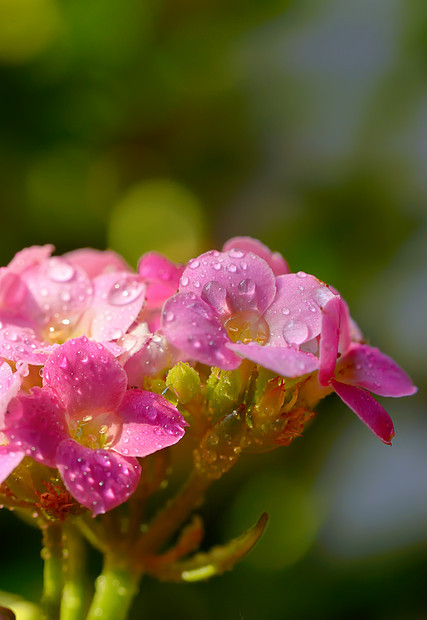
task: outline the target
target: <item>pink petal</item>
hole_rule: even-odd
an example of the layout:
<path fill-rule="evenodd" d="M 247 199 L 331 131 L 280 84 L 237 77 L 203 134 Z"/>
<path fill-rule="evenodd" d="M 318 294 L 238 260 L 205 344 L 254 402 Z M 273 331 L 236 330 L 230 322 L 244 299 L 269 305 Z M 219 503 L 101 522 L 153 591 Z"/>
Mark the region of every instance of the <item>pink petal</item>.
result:
<path fill-rule="evenodd" d="M 83 323 L 91 319 L 90 330 L 91 337 L 98 341 L 104 341 L 115 340 L 122 337 L 137 317 L 143 305 L 145 297 L 145 286 L 139 275 L 123 272 L 99 275 L 93 280 L 94 290 L 94 298 L 90 311 L 87 316 L 83 318 Z"/>
<path fill-rule="evenodd" d="M 127 264 L 123 258 L 115 252 L 110 250 L 103 251 L 90 248 L 83 248 L 66 253 L 63 257 L 71 264 L 80 268 L 85 271 L 89 278 L 93 278 L 101 274 L 122 271 L 127 271 L 131 272 L 131 268 Z"/>
<path fill-rule="evenodd" d="M 318 378 L 321 385 L 326 386 L 334 372 L 338 354 L 338 348 L 340 333 L 341 297 L 335 296 L 328 300 L 322 310 L 322 317 L 319 352 L 319 373 Z"/>
<path fill-rule="evenodd" d="M 6 359 L 16 362 L 21 361 L 36 365 L 40 365 L 45 362 L 50 351 L 51 347 L 38 338 L 36 334 L 32 328 L 28 326 L 22 326 L 17 321 L 13 322 L 9 320 L 2 315 L 1 318 L 2 327 L 0 330 L 0 356 Z"/>
<path fill-rule="evenodd" d="M 259 240 L 246 236 L 234 237 L 228 240 L 223 246 L 222 251 L 225 252 L 232 250 L 242 250 L 245 252 L 251 252 L 255 254 L 266 261 L 271 268 L 275 276 L 281 275 L 289 273 L 289 268 L 287 263 L 280 253 L 271 251 L 271 250 Z"/>
<path fill-rule="evenodd" d="M 24 316 L 27 314 L 26 307 L 28 304 L 31 308 L 37 307 L 26 284 L 18 274 L 14 273 L 7 268 L 0 268 L 0 307 L 12 316 Z"/>
<path fill-rule="evenodd" d="M 23 452 L 14 452 L 10 451 L 9 446 L 0 446 L 0 484 L 3 483 L 12 472 L 19 464 L 25 456 Z"/>
<path fill-rule="evenodd" d="M 164 335 L 156 334 L 147 334 L 144 341 L 136 352 L 128 358 L 124 366 L 128 379 L 128 385 L 142 387 L 142 380 L 144 376 L 153 376 L 157 375 L 163 370 L 174 365 L 179 359 L 179 352 L 173 347 L 169 345 Z"/>
<path fill-rule="evenodd" d="M 396 397 L 412 395 L 417 391 L 410 378 L 392 359 L 377 349 L 367 345 L 353 344 L 350 350 L 339 361 L 337 366 L 336 377 L 340 382 L 350 385 L 358 385 L 378 395 Z"/>
<path fill-rule="evenodd" d="M 4 416 L 5 426 L 4 432 L 9 441 L 10 449 L 16 451 L 22 451 L 34 459 L 51 467 L 55 467 L 55 460 L 56 450 L 59 442 L 68 437 L 68 429 L 66 424 L 64 408 L 56 396 L 48 390 L 34 387 L 30 394 L 20 395 L 13 399 L 9 404 L 8 409 Z"/>
<path fill-rule="evenodd" d="M 28 375 L 28 367 L 22 368 L 22 372 L 13 372 L 9 364 L 3 361 L 4 362 L 0 362 L 0 431 L 4 426 L 4 414 L 11 399 L 16 396 L 20 388 L 22 381 L 26 371 Z"/>
<path fill-rule="evenodd" d="M 84 336 L 69 341 L 55 350 L 49 357 L 45 365 L 43 375 L 43 384 L 53 390 L 59 397 L 69 415 L 78 412 L 88 411 L 92 412 L 102 409 L 106 411 L 115 411 L 119 405 L 126 391 L 127 381 L 126 373 L 110 352 L 102 345 L 89 340 Z"/>
<path fill-rule="evenodd" d="M 70 333 L 81 314 L 91 302 L 92 294 L 92 285 L 87 275 L 83 270 L 60 257 L 52 257 L 39 265 L 26 270 L 22 276 L 37 304 L 38 312 L 31 316 L 26 313 L 27 318 L 35 320 L 46 333 L 46 340 L 49 334 L 49 328 L 64 330 L 63 320 L 69 321 L 67 329 Z"/>
<path fill-rule="evenodd" d="M 146 301 L 146 307 L 151 308 L 160 307 L 168 297 L 172 296 L 178 289 L 180 278 L 184 270 L 184 266 L 175 264 L 162 255 L 156 252 L 148 252 L 141 257 L 138 266 L 138 272 L 147 284 Z"/>
<path fill-rule="evenodd" d="M 166 447 L 173 445 L 183 437 L 185 430 L 186 422 L 177 409 L 161 396 L 153 393 L 140 390 L 128 390 L 118 412 L 123 421 L 123 428 L 119 441 L 112 447 L 115 451 L 126 456 L 144 457 Z"/>
<path fill-rule="evenodd" d="M 123 457 L 112 450 L 92 450 L 79 444 L 70 438 L 60 443 L 57 453 L 57 466 L 65 485 L 71 494 L 83 505 L 92 510 L 94 516 L 107 512 L 126 501 L 136 489 L 140 477 L 141 467 L 136 459 Z"/>
<path fill-rule="evenodd" d="M 276 293 L 275 278 L 271 269 L 265 261 L 251 252 L 247 253 L 242 250 L 233 250 L 221 253 L 215 250 L 206 253 L 195 259 L 190 260 L 180 280 L 180 292 L 185 293 L 191 292 L 201 298 L 223 315 L 231 314 L 246 310 L 255 310 L 261 313 L 271 304 Z"/>
<path fill-rule="evenodd" d="M 300 345 L 318 336 L 321 328 L 322 313 L 321 308 L 335 295 L 329 288 L 316 278 L 303 272 L 278 276 L 276 280 L 277 294 L 274 301 L 264 314 L 264 318 L 269 325 L 270 333 L 269 344 L 281 345 L 285 342 L 289 345 L 295 344 Z"/>
<path fill-rule="evenodd" d="M 40 264 L 47 260 L 55 249 L 53 245 L 48 244 L 43 246 L 33 246 L 25 248 L 17 253 L 9 264 L 8 269 L 14 273 L 19 274 L 30 268 Z"/>
<path fill-rule="evenodd" d="M 246 344 L 239 344 L 229 343 L 228 347 L 243 358 L 248 359 L 282 376 L 292 378 L 296 378 L 312 372 L 318 368 L 318 361 L 316 357 L 309 353 L 295 349 L 286 347 L 263 346 L 253 342 Z"/>
<path fill-rule="evenodd" d="M 362 421 L 367 425 L 370 430 L 386 444 L 391 445 L 391 440 L 394 436 L 394 427 L 391 419 L 383 407 L 365 390 L 361 388 L 344 384 L 332 379 L 331 383 L 335 391 L 345 404 L 351 408 Z"/>
<path fill-rule="evenodd" d="M 174 296 L 165 302 L 162 314 L 162 330 L 168 340 L 190 358 L 205 364 L 228 370 L 236 369 L 241 363 L 240 358 L 227 348 L 226 344 L 230 341 L 226 330 L 222 325 L 218 315 L 212 307 L 194 295 L 181 293 Z"/>

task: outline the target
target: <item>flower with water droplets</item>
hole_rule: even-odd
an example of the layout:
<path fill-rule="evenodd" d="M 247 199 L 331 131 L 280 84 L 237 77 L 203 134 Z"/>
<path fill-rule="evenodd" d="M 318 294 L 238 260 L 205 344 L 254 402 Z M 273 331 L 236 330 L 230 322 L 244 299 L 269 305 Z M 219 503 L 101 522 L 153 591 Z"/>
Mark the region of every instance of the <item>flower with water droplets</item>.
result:
<path fill-rule="evenodd" d="M 183 436 L 186 423 L 177 409 L 160 396 L 150 392 L 127 389 L 127 377 L 123 368 L 104 346 L 81 337 L 69 341 L 52 352 L 44 368 L 42 388 L 34 387 L 29 394 L 20 394 L 11 400 L 4 418 L 3 431 L 8 440 L 8 450 L 30 456 L 37 461 L 58 469 L 65 485 L 72 496 L 96 515 L 107 511 L 122 503 L 134 492 L 142 470 L 135 457 L 142 457 L 174 444 Z"/>
<path fill-rule="evenodd" d="M 123 335 L 136 319 L 143 305 L 145 296 L 145 286 L 140 276 L 130 272 L 120 257 L 110 252 L 103 253 L 95 250 L 83 250 L 60 257 L 51 257 L 52 246 L 36 246 L 22 250 L 17 254 L 8 266 L 0 271 L 0 353 L 3 358 L 14 361 L 24 361 L 31 364 L 43 364 L 54 347 L 69 339 L 83 334 L 100 342 L 115 341 Z"/>
<path fill-rule="evenodd" d="M 312 350 L 316 348 L 321 326 L 322 308 L 329 299 L 338 296 L 336 292 L 313 276 L 300 272 L 296 274 L 288 273 L 286 262 L 259 242 L 249 238 L 236 238 L 236 247 L 226 243 L 227 250 L 222 252 L 214 251 L 208 252 L 190 261 L 181 278 L 179 292 L 165 303 L 162 316 L 162 330 L 168 340 L 191 359 L 228 370 L 238 368 L 242 358 L 246 358 L 283 376 L 297 377 L 316 370 L 319 363 Z"/>

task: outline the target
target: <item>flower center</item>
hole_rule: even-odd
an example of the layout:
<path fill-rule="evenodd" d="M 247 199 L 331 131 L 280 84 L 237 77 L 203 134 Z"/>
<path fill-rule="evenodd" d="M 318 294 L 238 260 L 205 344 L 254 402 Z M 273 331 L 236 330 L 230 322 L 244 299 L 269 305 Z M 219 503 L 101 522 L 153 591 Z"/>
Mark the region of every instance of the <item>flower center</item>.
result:
<path fill-rule="evenodd" d="M 118 441 L 122 431 L 122 419 L 116 412 L 105 412 L 92 415 L 85 413 L 71 417 L 68 421 L 69 428 L 72 438 L 82 445 L 92 449 L 100 449 L 109 448 Z"/>
<path fill-rule="evenodd" d="M 243 311 L 229 317 L 224 324 L 230 338 L 234 343 L 239 341 L 245 344 L 249 342 L 254 341 L 262 345 L 268 340 L 270 334 L 267 322 L 257 313 L 253 311 Z"/>
<path fill-rule="evenodd" d="M 71 320 L 67 318 L 50 323 L 44 330 L 44 339 L 48 342 L 52 344 L 63 344 L 72 336 L 73 326 Z"/>

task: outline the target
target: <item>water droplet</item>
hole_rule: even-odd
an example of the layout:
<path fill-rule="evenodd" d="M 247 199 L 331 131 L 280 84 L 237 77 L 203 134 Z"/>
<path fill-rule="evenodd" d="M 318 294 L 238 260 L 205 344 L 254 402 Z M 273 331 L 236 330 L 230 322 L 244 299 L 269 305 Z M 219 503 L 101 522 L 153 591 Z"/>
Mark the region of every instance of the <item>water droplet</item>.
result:
<path fill-rule="evenodd" d="M 188 267 L 192 269 L 195 269 L 199 267 L 200 263 L 198 260 L 193 260 L 189 261 Z"/>
<path fill-rule="evenodd" d="M 308 327 L 305 322 L 299 321 L 295 321 L 291 320 L 284 328 L 283 335 L 285 339 L 288 344 L 301 344 L 307 340 L 309 333 Z"/>
<path fill-rule="evenodd" d="M 300 271 L 296 273 L 296 276 L 299 278 L 306 278 L 307 276 L 306 272 Z"/>
<path fill-rule="evenodd" d="M 256 286 L 254 281 L 250 279 L 245 279 L 240 282 L 238 286 L 239 292 L 243 295 L 252 296 L 255 292 Z"/>
<path fill-rule="evenodd" d="M 130 277 L 124 277 L 113 285 L 107 296 L 109 303 L 116 306 L 120 306 L 129 304 L 137 300 L 143 294 L 143 284 L 138 279 Z"/>
<path fill-rule="evenodd" d="M 244 253 L 244 252 L 239 249 L 235 248 L 232 248 L 228 253 L 230 257 L 235 258 L 243 258 L 245 254 Z"/>
<path fill-rule="evenodd" d="M 68 367 L 68 361 L 66 357 L 65 356 L 59 361 L 58 365 L 60 368 L 65 369 Z"/>
<path fill-rule="evenodd" d="M 227 271 L 233 273 L 237 271 L 237 266 L 232 263 L 231 263 L 226 266 Z"/>
<path fill-rule="evenodd" d="M 170 322 L 174 320 L 175 316 L 173 312 L 169 311 L 164 314 L 165 321 Z"/>
<path fill-rule="evenodd" d="M 287 315 L 291 314 L 290 313 L 290 309 L 286 307 L 283 307 L 282 310 L 282 314 Z"/>
<path fill-rule="evenodd" d="M 54 258 L 49 261 L 48 266 L 47 274 L 50 279 L 56 282 L 67 282 L 71 280 L 75 274 L 75 270 L 73 266 L 61 259 L 57 258 Z"/>
<path fill-rule="evenodd" d="M 157 417 L 157 412 L 155 408 L 148 406 L 146 406 L 145 417 L 149 419 L 150 421 L 154 421 Z"/>
<path fill-rule="evenodd" d="M 186 286 L 187 286 L 189 282 L 189 278 L 187 276 L 183 276 L 180 281 L 180 284 L 185 287 Z"/>
<path fill-rule="evenodd" d="M 217 271 L 219 271 L 221 268 L 221 264 L 218 262 L 214 262 L 213 264 L 212 262 L 212 267 Z"/>
<path fill-rule="evenodd" d="M 15 332 L 7 330 L 4 333 L 4 335 L 5 339 L 11 341 L 11 342 L 15 342 L 18 340 L 18 336 Z"/>

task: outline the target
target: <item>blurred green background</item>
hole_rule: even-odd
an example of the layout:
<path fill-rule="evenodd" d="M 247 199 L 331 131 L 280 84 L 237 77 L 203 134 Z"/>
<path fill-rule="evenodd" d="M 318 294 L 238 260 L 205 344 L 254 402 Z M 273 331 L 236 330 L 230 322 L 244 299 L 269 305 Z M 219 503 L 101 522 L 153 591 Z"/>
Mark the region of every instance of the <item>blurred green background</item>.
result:
<path fill-rule="evenodd" d="M 210 492 L 203 513 L 207 526 L 207 545 L 222 542 L 248 528 L 265 509 L 271 514 L 267 532 L 247 559 L 232 572 L 206 583 L 178 586 L 145 581 L 132 613 L 132 619 L 240 620 L 318 618 L 426 619 L 427 529 L 427 428 L 425 378 L 427 355 L 427 269 L 427 3 L 423 0 L 262 0 L 0 0 L 0 152 L 1 264 L 6 264 L 17 250 L 31 244 L 54 243 L 59 253 L 83 246 L 117 249 L 133 266 L 144 251 L 155 248 L 183 261 L 238 234 L 255 236 L 285 255 L 293 270 L 305 270 L 336 286 L 349 302 L 355 319 L 372 342 L 401 363 L 421 388 L 416 397 L 386 403 L 397 427 L 393 448 L 384 447 L 337 399 L 329 398 L 303 437 L 288 448 L 244 460 Z M 41 583 L 40 536 L 1 510 L 0 588 L 37 599 Z M 99 567 L 99 558 L 93 556 L 93 574 Z"/>

